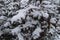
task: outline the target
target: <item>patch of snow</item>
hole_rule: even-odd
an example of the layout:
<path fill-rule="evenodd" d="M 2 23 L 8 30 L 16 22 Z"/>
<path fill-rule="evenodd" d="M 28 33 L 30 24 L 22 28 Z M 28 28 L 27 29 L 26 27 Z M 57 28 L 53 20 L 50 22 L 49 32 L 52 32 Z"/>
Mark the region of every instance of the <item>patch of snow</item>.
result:
<path fill-rule="evenodd" d="M 53 34 L 55 31 L 52 29 L 50 29 L 49 33 Z"/>
<path fill-rule="evenodd" d="M 54 40 L 60 40 L 60 35 L 58 33 L 57 36 L 56 35 Z"/>
<path fill-rule="evenodd" d="M 53 2 L 58 5 L 59 5 L 60 1 L 60 0 L 55 1 L 57 0 L 53 0 Z"/>
<path fill-rule="evenodd" d="M 50 23 L 51 23 L 55 24 L 57 20 L 56 18 L 52 18 L 50 19 Z"/>
<path fill-rule="evenodd" d="M 21 7 L 24 7 L 28 4 L 26 3 L 30 0 L 21 0 Z"/>
<path fill-rule="evenodd" d="M 60 20 L 58 20 L 57 25 L 58 26 L 60 26 Z"/>
<path fill-rule="evenodd" d="M 10 23 L 8 22 L 7 21 L 4 25 L 4 27 L 10 26 Z"/>
<path fill-rule="evenodd" d="M 29 5 L 29 7 L 25 9 L 22 9 L 15 12 L 18 12 L 18 14 L 12 17 L 11 22 L 14 23 L 12 22 L 19 20 L 17 19 L 21 20 L 22 17 L 24 20 L 27 13 L 25 12 L 32 8 L 39 8 L 31 5 Z"/>
<path fill-rule="evenodd" d="M 4 28 L 3 33 L 8 33 L 12 30 L 8 28 L 9 29 L 5 29 Z"/>
<path fill-rule="evenodd" d="M 33 17 L 37 17 L 37 16 L 41 17 L 42 15 L 39 11 L 36 11 L 32 12 Z"/>
<path fill-rule="evenodd" d="M 21 0 L 21 3 L 28 2 L 30 0 Z"/>
<path fill-rule="evenodd" d="M 0 16 L 0 20 L 1 19 L 3 20 L 7 18 L 4 16 Z"/>
<path fill-rule="evenodd" d="M 33 33 L 32 34 L 33 38 L 35 39 L 39 37 L 40 36 L 40 32 L 41 32 L 43 31 L 39 28 L 41 27 L 37 27 Z"/>
<path fill-rule="evenodd" d="M 54 26 L 51 24 L 50 27 L 51 27 L 49 31 L 49 33 L 54 34 L 55 30 L 56 31 Z"/>
<path fill-rule="evenodd" d="M 16 34 L 18 35 L 18 39 L 20 40 L 24 40 L 23 36 L 19 33 L 20 34 Z"/>
<path fill-rule="evenodd" d="M 41 11 L 41 12 L 43 16 L 43 17 L 47 19 L 49 16 L 49 15 L 46 10 L 45 12 L 43 11 Z"/>
<path fill-rule="evenodd" d="M 21 27 L 17 27 L 13 29 L 12 28 L 11 33 L 14 34 L 12 35 L 17 34 L 21 31 L 20 28 Z"/>
<path fill-rule="evenodd" d="M 42 1 L 42 4 L 48 4 L 48 5 L 52 2 L 46 1 Z"/>
<path fill-rule="evenodd" d="M 60 27 L 56 27 L 57 34 L 58 33 L 60 33 Z"/>
<path fill-rule="evenodd" d="M 17 15 L 13 16 L 11 20 L 13 24 L 13 21 L 17 21 L 19 19 L 20 21 L 22 17 L 24 20 L 26 13 L 24 9 L 21 10 L 19 10 Z"/>
<path fill-rule="evenodd" d="M 3 33 L 0 29 L 0 37 Z"/>

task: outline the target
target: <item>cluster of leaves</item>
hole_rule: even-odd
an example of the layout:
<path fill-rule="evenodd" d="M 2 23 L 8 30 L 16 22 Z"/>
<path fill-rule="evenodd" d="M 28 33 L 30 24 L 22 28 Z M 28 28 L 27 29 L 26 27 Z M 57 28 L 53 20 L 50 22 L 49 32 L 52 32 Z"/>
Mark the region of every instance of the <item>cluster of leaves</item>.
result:
<path fill-rule="evenodd" d="M 60 33 L 60 28 L 59 30 L 60 26 L 60 13 L 59 15 L 60 11 L 60 7 L 57 7 L 59 6 L 49 1 L 37 0 L 0 0 L 0 40 L 59 40 L 60 38 L 59 39 Z"/>

